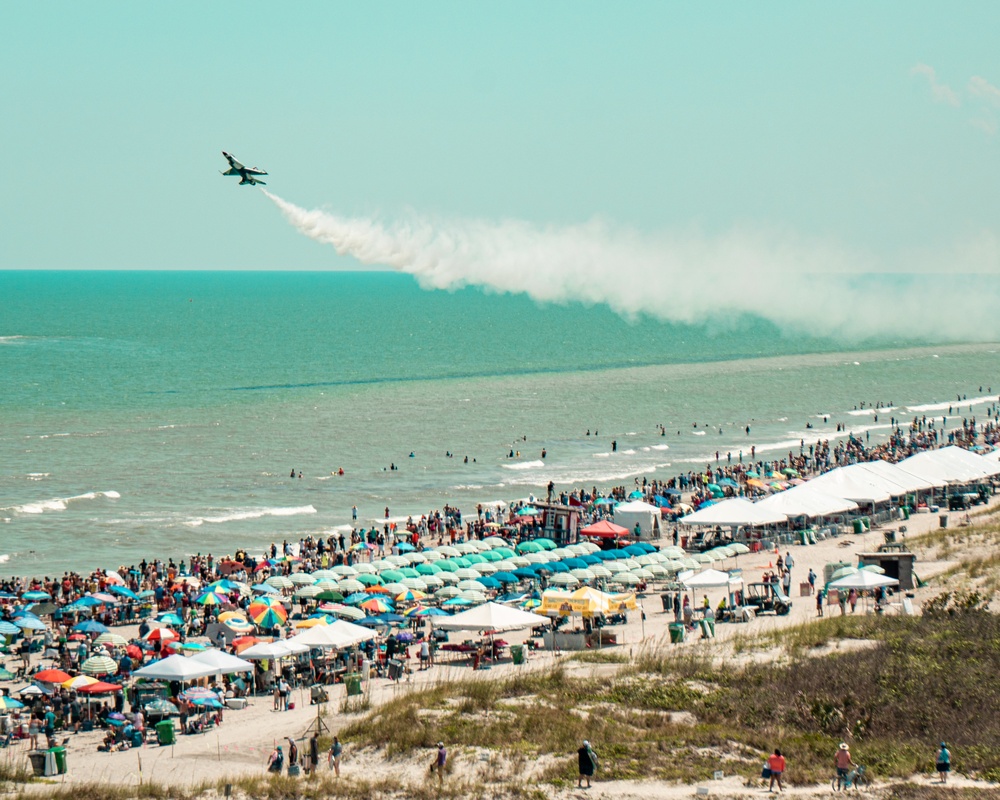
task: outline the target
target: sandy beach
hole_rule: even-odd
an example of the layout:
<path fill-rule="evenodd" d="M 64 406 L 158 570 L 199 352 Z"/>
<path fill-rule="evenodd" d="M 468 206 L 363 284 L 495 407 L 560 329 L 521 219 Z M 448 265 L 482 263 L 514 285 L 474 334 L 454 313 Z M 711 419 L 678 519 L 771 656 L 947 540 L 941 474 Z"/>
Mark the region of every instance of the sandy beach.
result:
<path fill-rule="evenodd" d="M 266 761 L 275 744 L 289 737 L 303 740 L 316 721 L 317 707 L 309 705 L 308 689 L 294 690 L 294 710 L 275 713 L 270 696 L 252 698 L 246 710 L 226 710 L 223 724 L 203 734 L 179 736 L 176 745 L 163 747 L 153 744 L 123 752 L 96 752 L 103 734 L 97 731 L 68 736 L 69 773 L 57 779 L 62 783 L 136 784 L 151 781 L 168 785 L 197 785 L 229 776 L 264 774 Z M 615 649 L 631 659 L 644 652 L 657 651 L 676 655 L 694 650 L 720 657 L 732 655 L 731 638 L 758 634 L 803 623 L 816 618 L 815 597 L 799 597 L 798 586 L 812 568 L 819 576 L 828 562 L 854 559 L 857 553 L 873 550 L 883 542 L 883 530 L 898 529 L 899 523 L 863 534 L 842 535 L 811 546 L 793 546 L 793 608 L 787 616 L 761 616 L 746 624 L 718 624 L 714 641 L 694 636 L 678 646 L 670 644 L 667 628 L 674 615 L 663 611 L 659 593 L 651 591 L 641 598 L 646 618 L 632 611 L 627 625 L 614 627 L 619 643 Z M 372 678 L 367 689 L 373 707 L 402 694 L 439 683 L 460 680 L 490 681 L 532 670 L 542 670 L 560 661 L 575 674 L 599 674 L 615 665 L 586 663 L 574 660 L 572 654 L 535 651 L 522 666 L 504 662 L 488 670 L 472 671 L 467 658 L 440 662 L 422 672 L 415 657 L 410 660 L 411 672 L 398 682 Z M 348 747 L 344 761 L 344 774 L 371 776 L 381 771 L 419 781 L 427 760 L 423 755 L 386 762 L 378 752 L 353 753 Z M 323 707 L 323 721 L 332 734 L 359 717 L 339 712 L 346 693 L 343 683 L 330 687 L 330 702 Z M 746 555 L 722 566 L 742 568 L 745 582 L 754 580 L 773 567 L 777 554 L 773 551 Z M 625 781 L 625 785 L 600 784 L 591 797 L 670 796 L 672 788 L 636 787 Z M 910 538 L 939 527 L 938 514 L 915 514 L 905 523 Z M 924 581 L 953 565 L 948 561 L 926 561 L 918 557 L 916 571 Z M 27 751 L 27 742 L 15 742 L 0 758 L 23 759 Z M 455 770 L 472 769 L 479 757 L 452 754 Z M 913 606 L 918 610 L 922 600 L 940 590 L 932 587 L 916 590 Z M 523 642 L 525 634 L 504 634 L 511 643 Z M 116 629 L 125 637 L 137 636 L 137 628 Z M 826 607 L 826 614 L 840 614 L 838 607 Z M 900 613 L 900 605 L 894 604 L 887 613 Z M 952 514 L 952 525 L 958 521 L 958 515 Z M 713 604 L 719 599 L 710 591 Z M 696 608 L 701 598 L 692 598 Z"/>

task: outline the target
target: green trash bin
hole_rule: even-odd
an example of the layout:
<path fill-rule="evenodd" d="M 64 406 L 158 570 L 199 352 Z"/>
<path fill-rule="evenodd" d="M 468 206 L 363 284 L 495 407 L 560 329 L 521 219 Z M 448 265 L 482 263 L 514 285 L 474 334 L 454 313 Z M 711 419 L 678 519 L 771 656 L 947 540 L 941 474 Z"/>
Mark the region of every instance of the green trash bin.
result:
<path fill-rule="evenodd" d="M 903 516 L 903 520 L 910 520 L 910 506 L 902 506 Z"/>
<path fill-rule="evenodd" d="M 714 618 L 706 618 L 701 621 L 702 634 L 706 638 L 715 638 L 715 622 Z"/>
<path fill-rule="evenodd" d="M 519 665 L 524 663 L 524 649 L 523 645 L 512 645 L 510 648 L 513 664 Z"/>
<path fill-rule="evenodd" d="M 55 757 L 58 774 L 66 774 L 67 770 L 67 765 L 66 748 L 64 747 L 59 746 L 49 749 Z"/>
<path fill-rule="evenodd" d="M 685 629 L 684 625 L 680 623 L 673 623 L 668 626 L 671 644 L 678 644 L 684 642 Z"/>
<path fill-rule="evenodd" d="M 344 678 L 347 694 L 349 696 L 357 696 L 362 694 L 361 679 L 360 673 L 346 673 Z"/>
<path fill-rule="evenodd" d="M 858 518 L 853 520 L 853 530 L 855 534 L 862 534 L 864 531 L 863 523 L 862 519 Z"/>
<path fill-rule="evenodd" d="M 176 734 L 172 720 L 163 720 L 155 725 L 158 743 L 162 746 L 167 745 L 173 745 L 176 741 Z"/>

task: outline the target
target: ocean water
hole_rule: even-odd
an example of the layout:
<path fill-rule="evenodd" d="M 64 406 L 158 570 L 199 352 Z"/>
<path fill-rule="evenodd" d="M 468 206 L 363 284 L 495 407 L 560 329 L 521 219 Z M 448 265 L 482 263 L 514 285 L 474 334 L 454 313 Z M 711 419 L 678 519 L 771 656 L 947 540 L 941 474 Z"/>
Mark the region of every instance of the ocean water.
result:
<path fill-rule="evenodd" d="M 0 272 L 0 574 L 41 574 L 131 563 L 150 555 L 221 554 L 350 524 L 352 504 L 359 508 L 359 520 L 426 512 L 451 502 L 470 512 L 479 501 L 510 500 L 541 492 L 550 479 L 562 487 L 631 483 L 636 475 L 667 477 L 733 454 L 781 457 L 800 443 L 833 436 L 837 421 L 877 442 L 887 434 L 890 416 L 969 414 L 981 415 L 1000 387 L 1000 347 L 992 344 L 946 345 L 889 340 L 848 343 L 791 335 L 754 318 L 720 319 L 692 327 L 620 318 L 602 306 L 539 305 L 525 298 L 472 290 L 425 291 L 409 276 L 388 273 Z M 874 416 L 856 409 L 862 403 L 893 403 L 899 410 Z"/>

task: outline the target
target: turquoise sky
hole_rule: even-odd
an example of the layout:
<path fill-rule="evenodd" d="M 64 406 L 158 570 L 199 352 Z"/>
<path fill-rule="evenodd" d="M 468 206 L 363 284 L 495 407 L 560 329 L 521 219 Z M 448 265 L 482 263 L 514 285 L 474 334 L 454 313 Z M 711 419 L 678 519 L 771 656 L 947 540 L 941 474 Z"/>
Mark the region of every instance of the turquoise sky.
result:
<path fill-rule="evenodd" d="M 648 233 L 696 229 L 711 237 L 734 229 L 784 231 L 897 261 L 922 248 L 945 248 L 996 236 L 1000 189 L 996 132 L 1000 117 L 1000 3 L 586 3 L 104 3 L 0 3 L 0 138 L 4 191 L 0 193 L 0 268 L 145 268 L 286 269 L 355 268 L 357 263 L 297 234 L 259 192 L 220 176 L 222 148 L 269 171 L 269 189 L 299 206 L 390 218 L 410 210 L 435 218 L 522 219 L 543 227 L 601 218 Z"/>

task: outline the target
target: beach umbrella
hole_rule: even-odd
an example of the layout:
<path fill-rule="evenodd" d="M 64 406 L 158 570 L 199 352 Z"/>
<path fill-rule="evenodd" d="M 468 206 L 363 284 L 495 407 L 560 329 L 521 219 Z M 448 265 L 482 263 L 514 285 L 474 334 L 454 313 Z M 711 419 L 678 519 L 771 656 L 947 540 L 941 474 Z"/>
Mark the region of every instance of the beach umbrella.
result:
<path fill-rule="evenodd" d="M 585 568 L 572 569 L 569 574 L 581 582 L 588 582 L 594 580 L 596 577 L 594 573 L 589 569 Z"/>
<path fill-rule="evenodd" d="M 412 552 L 404 554 L 404 557 L 409 565 L 415 565 L 423 563 L 427 560 L 425 555 L 420 552 Z"/>
<path fill-rule="evenodd" d="M 339 575 L 331 569 L 321 569 L 313 572 L 312 575 L 317 581 L 331 579 L 335 581 L 339 579 Z"/>
<path fill-rule="evenodd" d="M 357 580 L 352 578 L 348 578 L 340 582 L 339 588 L 342 593 L 352 593 L 363 592 L 365 588 L 364 584 Z"/>
<path fill-rule="evenodd" d="M 417 577 L 409 578 L 410 577 L 402 579 L 401 584 L 410 590 L 425 591 L 427 587 L 426 581 Z"/>
<path fill-rule="evenodd" d="M 488 589 L 495 589 L 499 590 L 502 586 L 501 582 L 490 576 L 484 576 L 478 580 L 479 583 Z"/>
<path fill-rule="evenodd" d="M 378 569 L 370 562 L 362 562 L 360 563 L 356 563 L 352 566 L 358 574 L 374 574 L 378 572 Z"/>
<path fill-rule="evenodd" d="M 402 556 L 398 555 L 391 555 L 384 559 L 397 567 L 405 567 L 408 563 L 406 558 Z"/>
<path fill-rule="evenodd" d="M 16 710 L 24 707 L 24 703 L 9 696 L 5 695 L 0 695 L 0 710 Z"/>
<path fill-rule="evenodd" d="M 495 550 L 488 550 L 481 552 L 480 557 L 486 562 L 490 562 L 490 563 L 502 560 L 503 556 Z"/>
<path fill-rule="evenodd" d="M 419 578 L 420 574 L 414 569 L 410 567 L 404 567 L 397 570 L 402 574 L 404 578 Z"/>
<path fill-rule="evenodd" d="M 422 552 L 427 562 L 434 562 L 445 557 L 439 552 L 435 550 L 426 550 Z"/>
<path fill-rule="evenodd" d="M 444 559 L 434 563 L 439 569 L 438 576 L 443 572 L 455 573 L 460 567 L 450 559 Z"/>
<path fill-rule="evenodd" d="M 118 585 L 113 585 L 108 587 L 109 593 L 115 595 L 135 600 L 140 598 L 130 589 L 124 586 Z"/>
<path fill-rule="evenodd" d="M 335 602 L 341 602 L 344 600 L 344 596 L 341 592 L 332 590 L 323 590 L 313 598 L 320 601 Z"/>
<path fill-rule="evenodd" d="M 417 612 L 416 615 L 421 617 L 434 616 L 448 616 L 447 612 L 444 611 L 435 607 L 426 607 Z"/>
<path fill-rule="evenodd" d="M 4 667 L 0 665 L 0 680 L 9 681 L 16 679 L 16 674 L 11 672 Z"/>
<path fill-rule="evenodd" d="M 359 573 L 354 567 L 343 564 L 333 567 L 330 571 L 341 578 L 356 577 Z"/>
<path fill-rule="evenodd" d="M 319 615 L 295 622 L 294 625 L 295 628 L 304 629 L 311 628 L 318 625 L 327 625 L 329 618 L 325 615 Z"/>
<path fill-rule="evenodd" d="M 222 597 L 214 592 L 208 591 L 197 597 L 194 602 L 201 605 L 208 606 L 222 605 L 223 604 L 228 603 L 228 598 Z"/>
<path fill-rule="evenodd" d="M 502 572 L 498 572 L 493 575 L 494 579 L 502 583 L 514 584 L 519 582 L 519 578 L 511 572 L 504 571 Z"/>
<path fill-rule="evenodd" d="M 569 573 L 558 573 L 551 578 L 550 582 L 552 585 L 569 587 L 576 586 L 580 583 L 579 579 Z"/>
<path fill-rule="evenodd" d="M 460 590 L 453 586 L 447 586 L 437 590 L 434 594 L 435 598 L 452 598 L 457 596 L 461 593 Z"/>
<path fill-rule="evenodd" d="M 30 591 L 21 595 L 23 600 L 35 602 L 37 601 L 52 600 L 51 596 L 49 593 L 42 591 Z"/>
<path fill-rule="evenodd" d="M 451 608 L 458 607 L 462 607 L 474 605 L 473 601 L 471 601 L 461 596 L 457 596 L 443 602 L 441 606 Z"/>
<path fill-rule="evenodd" d="M 279 594 L 279 589 L 271 584 L 265 583 L 257 584 L 251 587 L 251 591 L 254 593 L 266 595 L 275 594 Z"/>
<path fill-rule="evenodd" d="M 475 580 L 481 577 L 481 573 L 474 569 L 468 568 L 462 568 L 457 570 L 455 574 L 461 580 Z"/>
<path fill-rule="evenodd" d="M 439 588 L 445 584 L 442 578 L 437 575 L 424 575 L 422 578 L 427 590 L 432 590 L 436 588 Z M 453 575 L 452 573 L 442 573 L 442 574 Z"/>
<path fill-rule="evenodd" d="M 88 620 L 77 624 L 72 627 L 72 630 L 81 633 L 104 633 L 109 632 L 109 628 L 94 620 Z"/>
<path fill-rule="evenodd" d="M 284 623 L 287 619 L 287 612 L 283 606 L 277 605 L 277 606 L 254 602 L 247 609 L 248 616 L 259 626 L 267 628 L 274 627 Z"/>
<path fill-rule="evenodd" d="M 860 568 L 861 571 L 865 571 L 870 572 L 881 575 L 885 575 L 885 569 L 879 565 L 875 564 L 869 564 Z"/>
<path fill-rule="evenodd" d="M 476 568 L 480 565 L 490 563 L 481 554 L 476 553 L 474 554 L 467 555 L 463 557 L 469 562 L 472 567 Z"/>
<path fill-rule="evenodd" d="M 460 581 L 456 573 L 450 572 L 443 572 L 436 576 L 424 576 L 427 577 L 435 577 L 443 584 L 455 585 Z"/>
<path fill-rule="evenodd" d="M 486 544 L 494 548 L 499 547 L 503 547 L 507 546 L 506 540 L 499 536 L 493 535 L 481 540 Z"/>
<path fill-rule="evenodd" d="M 460 554 L 464 556 L 473 553 L 478 553 L 479 551 L 477 547 L 471 542 L 463 542 L 455 545 L 455 549 L 459 551 Z"/>
<path fill-rule="evenodd" d="M 276 575 L 270 577 L 265 580 L 265 583 L 279 589 L 290 589 L 294 587 L 293 582 L 288 578 L 282 575 Z"/>
<path fill-rule="evenodd" d="M 112 659 L 106 656 L 95 655 L 87 659 L 81 666 L 81 671 L 87 675 L 112 675 L 118 672 L 118 664 Z"/>
<path fill-rule="evenodd" d="M 19 628 L 26 630 L 45 630 L 47 626 L 37 618 L 29 616 L 19 617 L 14 620 L 14 624 Z"/>
<path fill-rule="evenodd" d="M 338 584 L 336 579 L 324 578 L 319 580 L 314 585 L 322 591 L 338 591 Z"/>
<path fill-rule="evenodd" d="M 661 579 L 667 577 L 669 574 L 666 568 L 661 564 L 653 564 L 645 568 L 654 576 L 654 579 Z"/>
<path fill-rule="evenodd" d="M 371 614 L 376 614 L 385 613 L 393 609 L 394 605 L 387 600 L 380 597 L 373 597 L 359 604 L 359 608 L 363 609 Z"/>
<path fill-rule="evenodd" d="M 397 594 L 386 588 L 387 587 L 383 584 L 365 587 L 365 593 L 370 595 L 375 594 L 380 594 L 388 596 L 393 596 Z"/>
<path fill-rule="evenodd" d="M 383 583 L 383 579 L 377 575 L 365 573 L 360 573 L 355 580 L 367 587 L 378 586 Z"/>
<path fill-rule="evenodd" d="M 511 558 L 517 555 L 513 549 L 508 546 L 498 547 L 493 551 L 499 554 L 505 559 Z"/>
<path fill-rule="evenodd" d="M 612 583 L 616 583 L 627 586 L 633 586 L 639 583 L 640 579 L 634 575 L 628 572 L 624 572 L 614 576 L 611 581 Z"/>
<path fill-rule="evenodd" d="M 835 581 L 858 572 L 857 568 L 852 566 L 838 568 L 831 576 L 831 581 Z"/>
<path fill-rule="evenodd" d="M 39 686 L 35 684 L 31 684 L 17 691 L 17 693 L 23 697 L 32 697 L 45 696 L 46 692 Z M 13 674 L 9 679 L 5 678 L 5 680 L 13 679 Z"/>
<path fill-rule="evenodd" d="M 250 605 L 264 605 L 284 609 L 285 607 L 281 598 L 276 596 L 263 596 L 255 599 Z"/>
<path fill-rule="evenodd" d="M 113 633 L 103 633 L 94 640 L 95 644 L 109 644 L 115 646 L 124 646 L 127 644 L 127 640 L 119 634 Z"/>
<path fill-rule="evenodd" d="M 483 592 L 472 590 L 463 590 L 457 597 L 467 600 L 471 603 L 476 604 L 481 604 L 487 602 L 487 598 Z"/>
<path fill-rule="evenodd" d="M 364 618 L 366 613 L 359 609 L 347 606 L 342 606 L 332 612 L 335 616 L 356 621 Z"/>
<path fill-rule="evenodd" d="M 254 626 L 243 617 L 235 616 L 226 621 L 224 624 L 233 631 L 237 633 L 249 633 L 254 630 Z"/>
<path fill-rule="evenodd" d="M 382 579 L 387 583 L 399 582 L 406 577 L 399 569 L 392 569 L 388 570 L 385 570 L 380 573 Z"/>
<path fill-rule="evenodd" d="M 296 586 L 304 586 L 313 585 L 318 579 L 309 574 L 301 572 L 296 572 L 289 576 L 289 580 Z"/>
<path fill-rule="evenodd" d="M 79 675 L 62 682 L 61 687 L 72 690 L 77 690 L 90 685 L 98 683 L 98 679 L 85 675 Z"/>
<path fill-rule="evenodd" d="M 446 557 L 452 557 L 461 555 L 461 553 L 456 547 L 448 546 L 437 547 L 436 550 L 437 552 Z"/>
<path fill-rule="evenodd" d="M 641 569 L 632 570 L 629 574 L 633 575 L 641 580 L 651 580 L 654 578 L 654 574 L 646 568 L 639 568 Z"/>
<path fill-rule="evenodd" d="M 538 553 L 542 551 L 542 546 L 536 541 L 526 541 L 518 544 L 515 548 L 515 552 L 522 555 L 528 553 Z"/>
<path fill-rule="evenodd" d="M 435 575 L 441 572 L 442 570 L 437 564 L 429 563 L 423 563 L 417 565 L 415 569 L 419 575 L 423 576 L 430 575 Z"/>
<path fill-rule="evenodd" d="M 56 683 L 60 684 L 71 679 L 71 676 L 63 670 L 55 669 L 47 669 L 36 673 L 30 676 L 33 680 L 48 683 Z"/>
<path fill-rule="evenodd" d="M 349 595 L 345 598 L 343 602 L 350 605 L 356 605 L 369 599 L 372 596 L 366 592 L 360 591 L 362 592 L 356 592 Z"/>
<path fill-rule="evenodd" d="M 520 567 L 514 570 L 513 574 L 520 579 L 524 579 L 528 580 L 535 579 L 538 577 L 534 570 L 527 567 Z"/>
<path fill-rule="evenodd" d="M 304 585 L 297 589 L 294 594 L 295 598 L 304 598 L 309 599 L 314 598 L 323 593 L 323 589 L 316 585 Z"/>
<path fill-rule="evenodd" d="M 461 591 L 470 590 L 481 592 L 486 592 L 486 587 L 479 580 L 463 580 L 459 582 L 458 587 Z"/>
<path fill-rule="evenodd" d="M 419 590 L 408 590 L 407 591 L 399 594 L 395 597 L 396 602 L 414 602 L 425 599 L 428 595 L 424 592 Z"/>
<path fill-rule="evenodd" d="M 144 706 L 144 710 L 149 714 L 157 716 L 175 716 L 179 714 L 179 710 L 174 704 L 167 700 L 162 698 L 158 698 L 151 701 Z"/>

